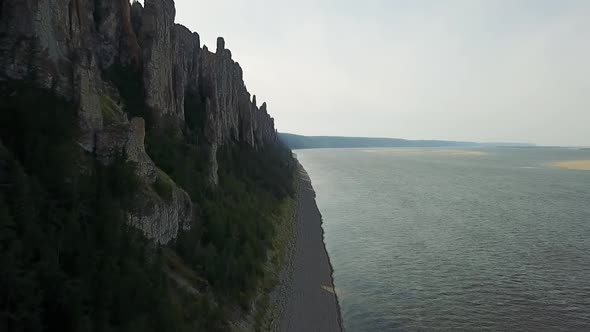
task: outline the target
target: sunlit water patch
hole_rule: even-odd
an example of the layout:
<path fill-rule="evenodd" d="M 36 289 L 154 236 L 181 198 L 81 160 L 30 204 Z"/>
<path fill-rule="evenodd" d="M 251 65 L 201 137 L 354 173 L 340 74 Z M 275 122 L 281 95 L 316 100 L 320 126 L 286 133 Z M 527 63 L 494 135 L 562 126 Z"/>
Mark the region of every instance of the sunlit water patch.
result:
<path fill-rule="evenodd" d="M 561 169 L 572 170 L 583 170 L 590 171 L 590 160 L 568 160 L 570 161 L 565 161 L 555 162 L 551 163 L 550 166 Z"/>

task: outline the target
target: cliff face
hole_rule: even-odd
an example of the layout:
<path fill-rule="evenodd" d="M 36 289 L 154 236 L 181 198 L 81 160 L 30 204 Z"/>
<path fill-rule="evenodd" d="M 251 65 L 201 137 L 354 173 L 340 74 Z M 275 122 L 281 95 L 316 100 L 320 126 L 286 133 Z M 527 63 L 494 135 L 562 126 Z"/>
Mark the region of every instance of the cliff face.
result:
<path fill-rule="evenodd" d="M 115 153 L 124 150 L 129 159 L 137 164 L 138 173 L 148 187 L 162 178 L 162 173 L 147 154 L 144 146 L 145 124 L 142 118 L 128 119 L 119 89 L 105 77 L 113 67 L 132 68 L 141 73 L 146 101 L 157 127 L 164 119 L 173 119 L 177 128 L 183 128 L 191 112 L 196 112 L 204 121 L 204 137 L 210 154 L 208 171 L 209 183 L 217 184 L 217 148 L 227 144 L 244 143 L 256 148 L 276 142 L 277 136 L 273 119 L 268 115 L 265 103 L 259 108 L 244 85 L 242 69 L 232 58 L 223 39 L 219 38 L 215 54 L 200 45 L 199 35 L 174 22 L 175 8 L 172 0 L 146 0 L 144 9 L 138 2 L 131 6 L 127 0 L 1 0 L 0 5 L 0 82 L 25 82 L 51 91 L 75 104 L 78 110 L 81 147 L 105 163 L 109 162 Z M 164 199 L 147 189 L 142 195 L 142 207 L 130 213 L 129 222 L 143 230 L 147 236 L 165 244 L 175 237 L 179 229 L 187 227 L 194 207 L 185 191 L 172 183 L 172 199 Z M 185 108 L 188 95 L 201 99 L 203 107 Z"/>

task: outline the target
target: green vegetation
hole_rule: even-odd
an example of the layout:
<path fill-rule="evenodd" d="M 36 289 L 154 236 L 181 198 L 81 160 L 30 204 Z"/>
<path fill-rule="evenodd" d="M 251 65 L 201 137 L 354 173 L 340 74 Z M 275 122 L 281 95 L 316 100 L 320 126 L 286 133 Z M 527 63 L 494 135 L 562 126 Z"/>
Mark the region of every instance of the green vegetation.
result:
<path fill-rule="evenodd" d="M 205 99 L 200 93 L 188 94 L 185 101 L 186 117 L 182 124 L 175 118 L 156 118 L 146 106 L 140 72 L 127 67 L 114 67 L 104 75 L 120 91 L 121 106 L 106 96 L 101 99 L 101 110 L 107 123 L 117 124 L 124 111 L 130 117 L 143 117 L 146 121 L 146 150 L 161 170 L 151 188 L 135 175 L 134 167 L 122 153 L 107 167 L 77 146 L 78 120 L 75 106 L 54 96 L 51 92 L 23 85 L 3 82 L 0 86 L 0 253 L 0 331 L 143 331 L 228 330 L 227 314 L 239 308 L 247 311 L 257 298 L 257 315 L 261 317 L 269 299 L 263 295 L 274 283 L 274 269 L 280 250 L 277 229 L 286 227 L 285 206 L 292 203 L 294 164 L 290 150 L 280 144 L 257 149 L 237 143 L 218 148 L 219 184 L 213 188 L 208 182 L 211 151 L 205 136 Z M 141 192 L 152 191 L 167 201 L 172 201 L 175 183 L 188 192 L 196 207 L 191 230 L 181 232 L 177 240 L 162 248 L 145 239 L 141 232 L 127 225 L 127 215 Z"/>
<path fill-rule="evenodd" d="M 170 117 L 162 117 L 148 125 L 146 135 L 146 150 L 155 163 L 177 184 L 189 194 L 197 209 L 191 230 L 180 233 L 179 238 L 170 246 L 174 253 L 174 260 L 168 255 L 168 267 L 185 276 L 184 280 L 193 280 L 192 286 L 197 289 L 207 288 L 221 308 L 229 310 L 236 304 L 247 310 L 268 277 L 267 258 L 273 247 L 278 216 L 284 211 L 283 204 L 294 194 L 293 183 L 295 163 L 288 148 L 279 143 L 258 150 L 246 145 L 236 144 L 221 147 L 217 153 L 219 184 L 213 188 L 208 184 L 210 148 L 205 137 L 205 99 L 201 93 L 187 92 L 185 99 L 185 117 L 184 126 L 179 125 L 177 119 Z M 153 117 L 138 96 L 142 96 L 143 87 L 135 83 L 142 80 L 131 78 L 138 73 L 125 68 L 114 68 L 112 74 L 123 98 L 125 109 L 131 115 Z M 157 191 L 162 197 L 164 185 L 156 183 Z M 203 288 L 203 280 L 207 286 Z"/>
<path fill-rule="evenodd" d="M 265 266 L 268 250 L 272 249 L 275 228 L 281 205 L 292 193 L 292 173 L 291 165 L 284 165 L 284 149 L 274 148 L 258 151 L 244 147 L 234 147 L 220 151 L 220 182 L 218 187 L 208 191 L 206 195 L 197 202 L 201 212 L 191 230 L 181 235 L 176 243 L 175 249 L 181 258 L 193 269 L 204 275 L 218 295 L 230 302 L 236 299 L 244 309 L 248 307 L 256 294 L 259 284 L 265 275 Z"/>
<path fill-rule="evenodd" d="M 271 255 L 270 259 L 267 261 L 265 269 L 265 276 L 261 284 L 260 297 L 257 302 L 254 314 L 254 329 L 257 331 L 267 331 L 272 330 L 272 322 L 277 321 L 279 313 L 279 308 L 271 305 L 270 298 L 270 293 L 279 282 L 279 274 L 286 261 L 289 247 L 289 242 L 293 239 L 295 230 L 293 221 L 296 211 L 296 201 L 293 199 L 286 199 L 279 208 L 278 213 L 274 218 L 276 233 L 273 239 Z"/>
<path fill-rule="evenodd" d="M 159 171 L 156 179 L 152 186 L 158 195 L 162 198 L 168 202 L 171 202 L 173 198 L 174 183 L 167 174 L 162 171 Z"/>
<path fill-rule="evenodd" d="M 100 103 L 101 101 L 101 111 L 103 115 L 104 120 L 106 124 L 115 124 L 121 121 L 123 114 L 120 108 L 110 97 L 106 96 L 101 96 Z"/>
<path fill-rule="evenodd" d="M 75 108 L 46 92 L 28 87 L 3 85 L 0 118 L 0 253 L 0 289 L 0 331 L 147 331 L 180 330 L 183 321 L 169 291 L 169 285 L 161 269 L 161 256 L 158 250 L 137 231 L 126 224 L 126 208 L 132 204 L 135 192 L 140 185 L 132 167 L 121 154 L 110 166 L 103 166 L 82 153 L 75 142 L 77 123 Z"/>

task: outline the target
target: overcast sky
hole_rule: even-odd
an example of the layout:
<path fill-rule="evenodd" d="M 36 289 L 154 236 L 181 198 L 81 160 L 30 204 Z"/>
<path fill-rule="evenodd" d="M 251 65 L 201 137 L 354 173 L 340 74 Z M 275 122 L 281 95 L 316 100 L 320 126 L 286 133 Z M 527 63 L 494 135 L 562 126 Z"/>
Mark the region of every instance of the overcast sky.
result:
<path fill-rule="evenodd" d="M 377 136 L 416 139 L 529 142 L 554 145 L 590 145 L 590 0 L 356 0 L 218 0 L 212 1 L 176 0 L 177 15 L 176 21 L 199 33 L 203 43 L 214 49 L 216 36 L 223 36 L 236 61 L 241 64 L 248 89 L 260 102 L 266 101 L 280 131 L 309 135 Z"/>

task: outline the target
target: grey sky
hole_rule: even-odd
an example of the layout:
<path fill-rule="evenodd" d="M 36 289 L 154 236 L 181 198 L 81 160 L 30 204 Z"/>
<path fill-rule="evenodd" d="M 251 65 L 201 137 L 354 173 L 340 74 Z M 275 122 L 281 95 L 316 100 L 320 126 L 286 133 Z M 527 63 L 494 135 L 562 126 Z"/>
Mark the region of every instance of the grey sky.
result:
<path fill-rule="evenodd" d="M 200 34 L 203 43 L 214 49 L 216 36 L 223 36 L 235 59 L 241 64 L 249 91 L 257 95 L 259 101 L 266 101 L 280 131 L 311 135 L 376 136 L 416 139 L 442 139 L 484 141 L 514 141 L 558 145 L 590 145 L 590 1 L 584 0 L 368 0 L 360 1 L 338 0 L 220 0 L 210 1 L 176 0 L 177 21 Z"/>

